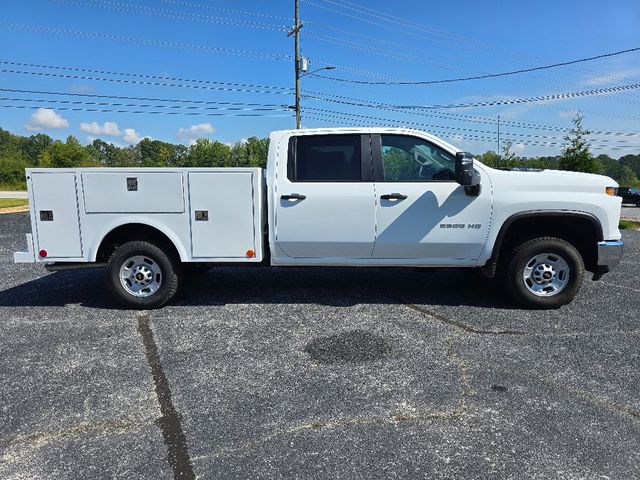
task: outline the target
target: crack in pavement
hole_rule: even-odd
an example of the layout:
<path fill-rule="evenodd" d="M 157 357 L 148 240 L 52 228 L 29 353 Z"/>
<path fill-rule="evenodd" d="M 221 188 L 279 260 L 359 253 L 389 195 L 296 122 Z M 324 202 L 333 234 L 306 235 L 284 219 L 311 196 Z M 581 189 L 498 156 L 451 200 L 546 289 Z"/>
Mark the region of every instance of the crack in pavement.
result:
<path fill-rule="evenodd" d="M 444 316 L 426 308 L 418 305 L 404 302 L 402 299 L 388 295 L 386 296 L 406 307 L 436 320 L 441 323 L 454 327 L 468 333 L 480 335 L 502 335 L 525 336 L 529 334 L 527 332 L 515 330 L 491 330 L 479 329 L 465 323 L 456 320 L 450 319 Z"/>
<path fill-rule="evenodd" d="M 190 480 L 196 478 L 188 452 L 186 440 L 181 423 L 181 417 L 173 405 L 171 392 L 168 380 L 164 372 L 151 327 L 151 318 L 147 312 L 143 311 L 138 314 L 138 331 L 142 338 L 146 357 L 152 373 L 156 395 L 162 415 L 156 422 L 160 428 L 167 451 L 167 459 L 173 470 L 175 479 L 185 479 Z"/>
<path fill-rule="evenodd" d="M 613 413 L 630 416 L 635 421 L 640 422 L 640 411 L 626 405 L 621 405 L 604 396 L 593 393 L 583 389 L 566 384 L 561 384 L 551 379 L 535 375 L 541 381 L 551 386 L 568 392 L 578 397 L 600 406 Z"/>
<path fill-rule="evenodd" d="M 22 444 L 29 444 L 21 447 L 30 449 L 38 448 L 61 438 L 79 436 L 90 434 L 98 435 L 104 433 L 127 433 L 139 430 L 153 423 L 147 421 L 143 421 L 127 418 L 121 418 L 98 423 L 82 422 L 75 426 L 68 428 L 50 432 L 36 432 L 29 434 L 23 434 L 15 436 L 0 444 L 0 449 L 4 450 Z M 6 452 L 1 458 L 5 461 Z"/>
<path fill-rule="evenodd" d="M 308 430 L 327 430 L 345 427 L 371 425 L 398 424 L 411 421 L 416 422 L 434 420 L 452 420 L 460 418 L 464 413 L 460 406 L 447 410 L 428 413 L 405 412 L 387 416 L 367 417 L 361 417 L 327 420 L 319 420 L 278 430 L 266 436 L 249 440 L 236 447 L 229 447 L 223 448 L 214 453 L 199 456 L 192 458 L 193 462 L 211 458 L 217 458 L 235 453 L 252 448 L 270 441 L 278 437 Z"/>
<path fill-rule="evenodd" d="M 319 420 L 286 428 L 262 437 L 251 439 L 235 447 L 227 447 L 210 454 L 203 455 L 192 458 L 193 462 L 202 460 L 230 455 L 252 448 L 270 441 L 278 437 L 292 434 L 303 431 L 314 430 L 326 430 L 367 425 L 401 424 L 407 422 L 417 422 L 441 420 L 445 421 L 462 419 L 468 418 L 471 407 L 471 398 L 476 394 L 470 382 L 469 374 L 470 364 L 461 358 L 454 350 L 454 343 L 464 333 L 456 332 L 444 338 L 442 342 L 446 348 L 446 355 L 449 362 L 456 366 L 460 372 L 461 390 L 458 406 L 443 411 L 425 412 L 420 412 L 415 409 L 384 416 L 360 417 L 326 420 Z"/>

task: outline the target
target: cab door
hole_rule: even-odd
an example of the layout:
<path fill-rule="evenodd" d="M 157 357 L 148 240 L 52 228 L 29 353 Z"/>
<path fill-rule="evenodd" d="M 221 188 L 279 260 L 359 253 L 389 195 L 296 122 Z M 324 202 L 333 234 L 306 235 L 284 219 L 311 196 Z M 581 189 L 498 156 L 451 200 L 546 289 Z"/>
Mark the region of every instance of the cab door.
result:
<path fill-rule="evenodd" d="M 275 190 L 275 241 L 284 254 L 293 258 L 354 259 L 370 259 L 373 249 L 375 233 L 375 201 L 372 177 L 372 161 L 369 135 L 349 134 L 311 135 L 292 137 L 289 142 L 288 154 L 279 158 L 278 173 L 286 178 L 277 179 Z M 286 168 L 281 163 L 284 159 Z"/>
<path fill-rule="evenodd" d="M 420 259 L 422 264 L 435 265 L 474 265 L 486 242 L 491 216 L 491 191 L 488 178 L 483 173 L 479 195 L 470 195 L 454 180 L 455 156 L 438 146 L 418 137 L 403 135 L 373 135 L 372 140 L 374 167 L 375 189 L 377 200 L 376 214 L 377 232 L 373 254 L 373 260 L 390 259 Z"/>

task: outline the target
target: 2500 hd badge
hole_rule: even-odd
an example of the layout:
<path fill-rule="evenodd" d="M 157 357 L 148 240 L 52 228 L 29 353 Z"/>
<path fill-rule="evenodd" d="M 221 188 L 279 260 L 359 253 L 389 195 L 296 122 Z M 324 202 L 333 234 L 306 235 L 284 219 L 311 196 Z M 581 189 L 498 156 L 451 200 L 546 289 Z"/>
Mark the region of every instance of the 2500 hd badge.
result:
<path fill-rule="evenodd" d="M 444 224 L 440 224 L 440 228 L 443 229 L 466 229 L 464 228 L 471 229 L 480 229 L 482 225 L 480 224 L 460 224 L 442 223 Z"/>

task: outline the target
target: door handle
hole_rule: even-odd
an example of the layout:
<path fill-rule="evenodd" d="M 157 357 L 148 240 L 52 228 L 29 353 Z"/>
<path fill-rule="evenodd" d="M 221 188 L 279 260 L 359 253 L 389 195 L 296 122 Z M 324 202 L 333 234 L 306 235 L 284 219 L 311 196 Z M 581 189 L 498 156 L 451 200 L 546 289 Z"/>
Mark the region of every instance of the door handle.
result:
<path fill-rule="evenodd" d="M 306 199 L 306 196 L 301 194 L 295 193 L 291 193 L 293 194 L 283 195 L 282 194 L 281 199 L 284 200 L 302 200 Z"/>
<path fill-rule="evenodd" d="M 403 194 L 397 193 L 390 193 L 392 194 L 387 194 L 381 195 L 381 199 L 384 200 L 405 200 L 408 196 Z"/>

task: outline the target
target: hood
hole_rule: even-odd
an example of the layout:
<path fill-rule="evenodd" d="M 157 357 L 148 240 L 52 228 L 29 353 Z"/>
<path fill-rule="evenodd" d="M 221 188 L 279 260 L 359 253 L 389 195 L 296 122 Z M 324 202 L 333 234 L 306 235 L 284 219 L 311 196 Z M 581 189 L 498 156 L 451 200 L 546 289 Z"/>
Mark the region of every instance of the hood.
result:
<path fill-rule="evenodd" d="M 553 170 L 525 171 L 512 171 L 489 169 L 489 174 L 494 182 L 499 185 L 503 185 L 512 188 L 524 190 L 552 191 L 575 192 L 604 192 L 606 187 L 618 187 L 617 182 L 606 176 L 588 173 Z"/>

